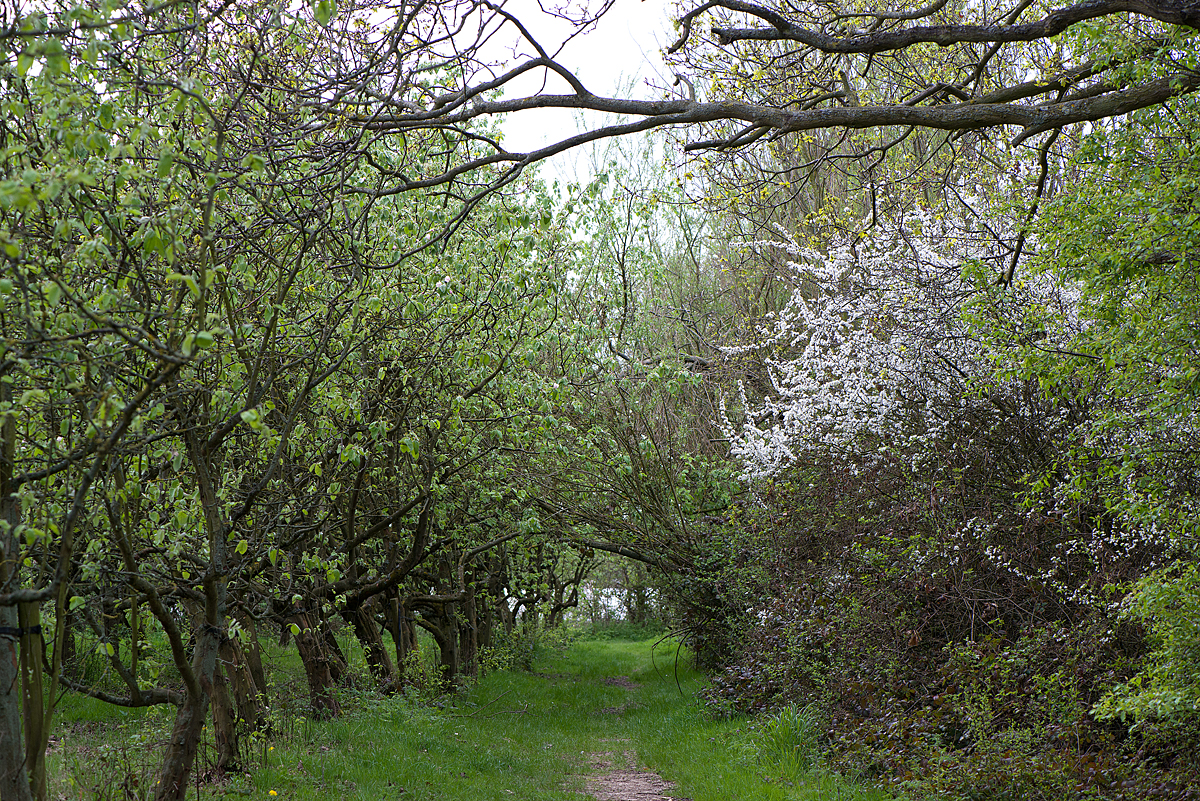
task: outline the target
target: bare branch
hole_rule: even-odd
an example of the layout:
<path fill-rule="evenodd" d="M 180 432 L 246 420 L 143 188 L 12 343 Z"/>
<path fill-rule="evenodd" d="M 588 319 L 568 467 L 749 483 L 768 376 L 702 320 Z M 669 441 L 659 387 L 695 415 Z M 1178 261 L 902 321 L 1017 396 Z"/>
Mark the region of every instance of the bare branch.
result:
<path fill-rule="evenodd" d="M 720 44 L 727 45 L 740 41 L 795 41 L 827 53 L 862 54 L 894 51 L 929 42 L 944 47 L 966 43 L 1001 43 L 1028 42 L 1053 37 L 1078 23 L 1119 13 L 1136 13 L 1170 24 L 1200 29 L 1200 5 L 1188 2 L 1145 2 L 1137 0 L 1092 0 L 1052 12 L 1040 20 L 1021 24 L 977 25 L 936 25 L 894 29 L 843 37 L 829 35 L 805 26 L 792 25 L 777 14 L 740 0 L 720 0 L 712 5 L 757 16 L 771 23 L 771 28 L 730 28 L 714 27 L 712 31 Z"/>

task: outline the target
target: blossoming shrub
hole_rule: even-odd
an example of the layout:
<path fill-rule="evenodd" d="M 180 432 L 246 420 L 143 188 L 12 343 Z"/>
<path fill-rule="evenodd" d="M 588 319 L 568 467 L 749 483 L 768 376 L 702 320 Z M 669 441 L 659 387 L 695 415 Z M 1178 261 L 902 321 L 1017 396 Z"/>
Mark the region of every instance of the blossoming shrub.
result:
<path fill-rule="evenodd" d="M 756 589 L 742 594 L 740 647 L 710 688 L 710 702 L 723 713 L 760 710 L 787 703 L 820 703 L 827 713 L 826 746 L 834 763 L 898 788 L 956 798 L 1194 797 L 1198 790 L 1188 755 L 1198 749 L 1194 728 L 1173 726 L 1174 740 L 1096 717 L 1095 705 L 1145 667 L 1148 649 L 1139 620 L 1120 616 L 1122 597 L 1136 581 L 1169 563 L 1180 544 L 1170 533 L 1135 523 L 1112 498 L 1109 482 L 1080 480 L 1089 468 L 1103 480 L 1104 460 L 1086 461 L 1099 411 L 1121 401 L 1095 372 L 1047 380 L 1036 354 L 1070 351 L 1094 327 L 1076 281 L 1052 271 L 1033 272 L 1003 292 L 988 286 L 986 265 L 997 257 L 968 224 L 918 210 L 902 221 L 884 222 L 819 248 L 801 246 L 780 232 L 780 241 L 750 244 L 788 254 L 796 288 L 791 301 L 755 343 L 730 350 L 733 356 L 755 355 L 767 367 L 772 387 L 761 400 L 743 388 L 725 425 L 754 497 L 734 520 L 740 551 L 713 546 L 731 568 L 756 547 L 766 555 Z M 717 569 L 710 584 L 736 587 Z M 1012 367 L 1016 357 L 1028 358 L 1029 370 Z"/>

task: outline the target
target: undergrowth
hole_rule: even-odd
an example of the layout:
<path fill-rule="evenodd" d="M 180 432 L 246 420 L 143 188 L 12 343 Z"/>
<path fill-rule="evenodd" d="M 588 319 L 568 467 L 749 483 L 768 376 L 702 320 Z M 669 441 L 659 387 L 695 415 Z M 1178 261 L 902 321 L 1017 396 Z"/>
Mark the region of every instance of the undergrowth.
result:
<path fill-rule="evenodd" d="M 818 754 L 819 720 L 812 709 L 794 708 L 761 720 L 744 717 L 715 719 L 696 698 L 706 680 L 673 641 L 570 638 L 556 635 L 515 638 L 494 655 L 491 669 L 470 687 L 435 699 L 414 693 L 389 696 L 343 687 L 340 698 L 346 714 L 335 720 L 315 720 L 293 699 L 303 697 L 301 667 L 289 652 L 271 651 L 276 696 L 269 732 L 247 739 L 241 771 L 218 780 L 206 767 L 199 771 L 193 794 L 199 798 L 238 796 L 276 801 L 391 798 L 456 801 L 527 799 L 541 801 L 581 798 L 596 755 L 608 754 L 650 768 L 679 786 L 674 794 L 694 801 L 824 799 L 863 801 L 886 798 L 821 769 Z M 153 774 L 171 720 L 166 707 L 126 715 L 78 699 L 67 704 L 55 751 L 53 795 L 70 799 L 144 799 L 152 796 Z M 367 682 L 359 654 L 346 648 L 352 666 Z M 209 741 L 201 761 L 213 757 Z M 513 667 L 527 661 L 529 670 Z"/>

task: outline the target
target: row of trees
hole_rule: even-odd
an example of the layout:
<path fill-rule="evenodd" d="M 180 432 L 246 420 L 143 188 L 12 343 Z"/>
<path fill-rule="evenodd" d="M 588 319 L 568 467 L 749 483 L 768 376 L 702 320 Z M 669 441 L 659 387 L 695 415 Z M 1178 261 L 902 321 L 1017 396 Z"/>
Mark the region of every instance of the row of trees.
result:
<path fill-rule="evenodd" d="M 703 501 L 663 493 L 662 477 L 685 471 L 671 462 L 672 438 L 650 441 L 644 409 L 673 402 L 663 385 L 687 375 L 631 352 L 620 318 L 629 298 L 610 296 L 609 276 L 585 278 L 574 227 L 597 214 L 597 191 L 577 193 L 569 211 L 538 184 L 486 170 L 457 180 L 444 173 L 498 140 L 483 123 L 391 134 L 329 110 L 328 97 L 386 91 L 365 51 L 382 46 L 360 16 L 253 4 L 140 8 L 113 3 L 23 13 L 3 21 L 0 202 L 3 459 L 4 642 L 3 798 L 45 797 L 45 748 L 62 688 L 128 707 L 170 704 L 178 708 L 155 791 L 158 798 L 182 798 L 206 721 L 213 722 L 220 771 L 237 764 L 241 737 L 266 723 L 268 700 L 255 638 L 265 629 L 293 637 L 306 671 L 314 714 L 339 715 L 335 688 L 346 668 L 330 625 L 352 628 L 380 690 L 397 689 L 418 628 L 434 636 L 448 685 L 477 670 L 480 652 L 521 617 L 556 622 L 572 604 L 597 548 L 651 559 Z M 418 51 L 404 67 L 428 93 L 457 70 Z M 445 7 L 394 21 L 437 41 Z M 88 681 L 72 658 L 105 659 L 110 681 Z M 394 192 L 398 176 L 441 175 L 425 192 Z"/>

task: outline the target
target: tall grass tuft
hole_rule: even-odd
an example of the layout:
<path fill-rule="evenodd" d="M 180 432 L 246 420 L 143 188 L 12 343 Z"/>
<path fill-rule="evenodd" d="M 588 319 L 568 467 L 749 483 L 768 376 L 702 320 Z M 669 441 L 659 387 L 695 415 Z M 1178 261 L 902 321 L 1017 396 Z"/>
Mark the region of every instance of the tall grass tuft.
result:
<path fill-rule="evenodd" d="M 822 730 L 822 722 L 816 708 L 812 705 L 806 706 L 789 705 L 768 717 L 759 730 L 759 758 L 761 762 L 777 765 L 782 772 L 796 775 L 808 772 L 818 765 L 820 756 L 820 738 Z"/>

